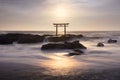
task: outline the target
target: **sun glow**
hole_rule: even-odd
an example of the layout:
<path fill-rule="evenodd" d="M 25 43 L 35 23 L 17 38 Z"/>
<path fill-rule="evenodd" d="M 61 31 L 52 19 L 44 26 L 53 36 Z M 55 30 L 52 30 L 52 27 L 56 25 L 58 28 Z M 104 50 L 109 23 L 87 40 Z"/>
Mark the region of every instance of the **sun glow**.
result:
<path fill-rule="evenodd" d="M 61 6 L 57 6 L 55 10 L 55 13 L 56 17 L 60 18 L 64 18 L 67 17 L 68 13 L 67 9 L 65 7 Z"/>

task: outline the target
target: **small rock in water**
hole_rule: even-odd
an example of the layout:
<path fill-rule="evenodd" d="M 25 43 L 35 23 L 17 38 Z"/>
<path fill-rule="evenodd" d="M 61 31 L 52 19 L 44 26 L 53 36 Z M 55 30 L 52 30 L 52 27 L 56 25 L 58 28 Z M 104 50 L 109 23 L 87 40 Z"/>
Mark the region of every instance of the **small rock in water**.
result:
<path fill-rule="evenodd" d="M 82 53 L 76 52 L 72 52 L 67 55 L 69 56 L 80 55 L 84 54 Z"/>
<path fill-rule="evenodd" d="M 67 55 L 69 56 L 80 55 L 82 55 L 84 52 L 78 49 L 74 49 L 73 51 L 75 52 L 71 52 Z"/>
<path fill-rule="evenodd" d="M 78 49 L 74 49 L 74 52 L 84 53 L 84 52 Z"/>
<path fill-rule="evenodd" d="M 104 44 L 103 43 L 99 43 L 98 42 L 97 47 L 104 47 Z"/>
<path fill-rule="evenodd" d="M 110 39 L 109 38 L 108 43 L 117 43 L 117 40 Z"/>

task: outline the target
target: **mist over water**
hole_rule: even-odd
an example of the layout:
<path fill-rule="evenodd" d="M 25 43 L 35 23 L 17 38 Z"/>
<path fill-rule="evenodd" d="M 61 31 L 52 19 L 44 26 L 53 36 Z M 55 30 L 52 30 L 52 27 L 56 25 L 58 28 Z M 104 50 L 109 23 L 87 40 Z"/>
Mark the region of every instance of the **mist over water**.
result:
<path fill-rule="evenodd" d="M 42 44 L 46 44 L 46 42 L 37 44 L 19 44 L 15 43 L 11 45 L 0 45 L 0 62 L 11 62 L 28 64 L 36 66 L 41 66 L 47 69 L 49 71 L 42 72 L 45 74 L 49 74 L 53 75 L 54 74 L 58 75 L 61 74 L 61 75 L 72 74 L 73 71 L 77 71 L 79 68 L 82 72 L 82 70 L 93 69 L 97 69 L 112 68 L 119 67 L 120 65 L 120 32 L 112 32 L 108 31 L 110 32 L 68 32 L 70 33 L 79 34 L 83 34 L 84 36 L 91 37 L 103 37 L 99 39 L 84 38 L 79 41 L 88 48 L 85 50 L 85 54 L 79 56 L 75 56 L 71 57 L 65 56 L 71 51 L 69 50 L 64 50 L 46 51 L 41 51 L 40 47 L 41 49 Z M 108 44 L 107 41 L 110 38 L 119 40 L 118 41 L 118 43 L 112 44 Z M 23 32 L 21 33 L 26 33 L 37 34 L 42 35 L 46 33 L 47 32 Z M 105 47 L 96 47 L 97 43 L 100 43 L 98 42 L 103 42 L 105 45 Z M 48 32 L 48 34 L 54 34 L 54 32 Z M 8 33 L 6 32 L 0 32 L 3 33 Z M 80 71 L 79 72 L 80 74 Z"/>

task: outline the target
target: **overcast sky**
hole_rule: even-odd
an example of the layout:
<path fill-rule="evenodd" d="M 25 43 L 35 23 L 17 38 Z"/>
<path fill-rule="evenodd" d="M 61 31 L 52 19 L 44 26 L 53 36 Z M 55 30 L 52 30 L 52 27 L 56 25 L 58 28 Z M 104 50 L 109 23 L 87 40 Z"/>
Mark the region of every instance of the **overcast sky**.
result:
<path fill-rule="evenodd" d="M 39 31 L 46 30 L 54 30 L 52 23 L 59 22 L 70 22 L 70 24 L 68 30 L 75 30 L 79 31 L 83 30 L 87 31 L 92 30 L 108 30 L 120 30 L 120 0 L 0 0 L 0 30 L 33 30 L 41 30 Z"/>

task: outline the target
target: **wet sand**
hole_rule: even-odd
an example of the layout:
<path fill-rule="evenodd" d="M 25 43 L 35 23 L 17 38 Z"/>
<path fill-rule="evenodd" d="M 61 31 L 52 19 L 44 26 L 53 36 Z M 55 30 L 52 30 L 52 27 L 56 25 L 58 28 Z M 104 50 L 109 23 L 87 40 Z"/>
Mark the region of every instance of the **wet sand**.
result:
<path fill-rule="evenodd" d="M 38 66 L 34 66 L 26 64 L 18 63 L 2 62 L 0 62 L 0 80 L 120 80 L 120 68 L 115 68 L 99 70 L 95 70 L 91 69 L 93 70 L 82 71 L 82 72 L 79 70 L 73 71 L 72 73 L 74 74 L 70 75 L 56 75 L 44 74 L 43 72 L 47 71 L 47 68 L 42 67 Z M 80 71 L 81 73 L 78 72 Z"/>

